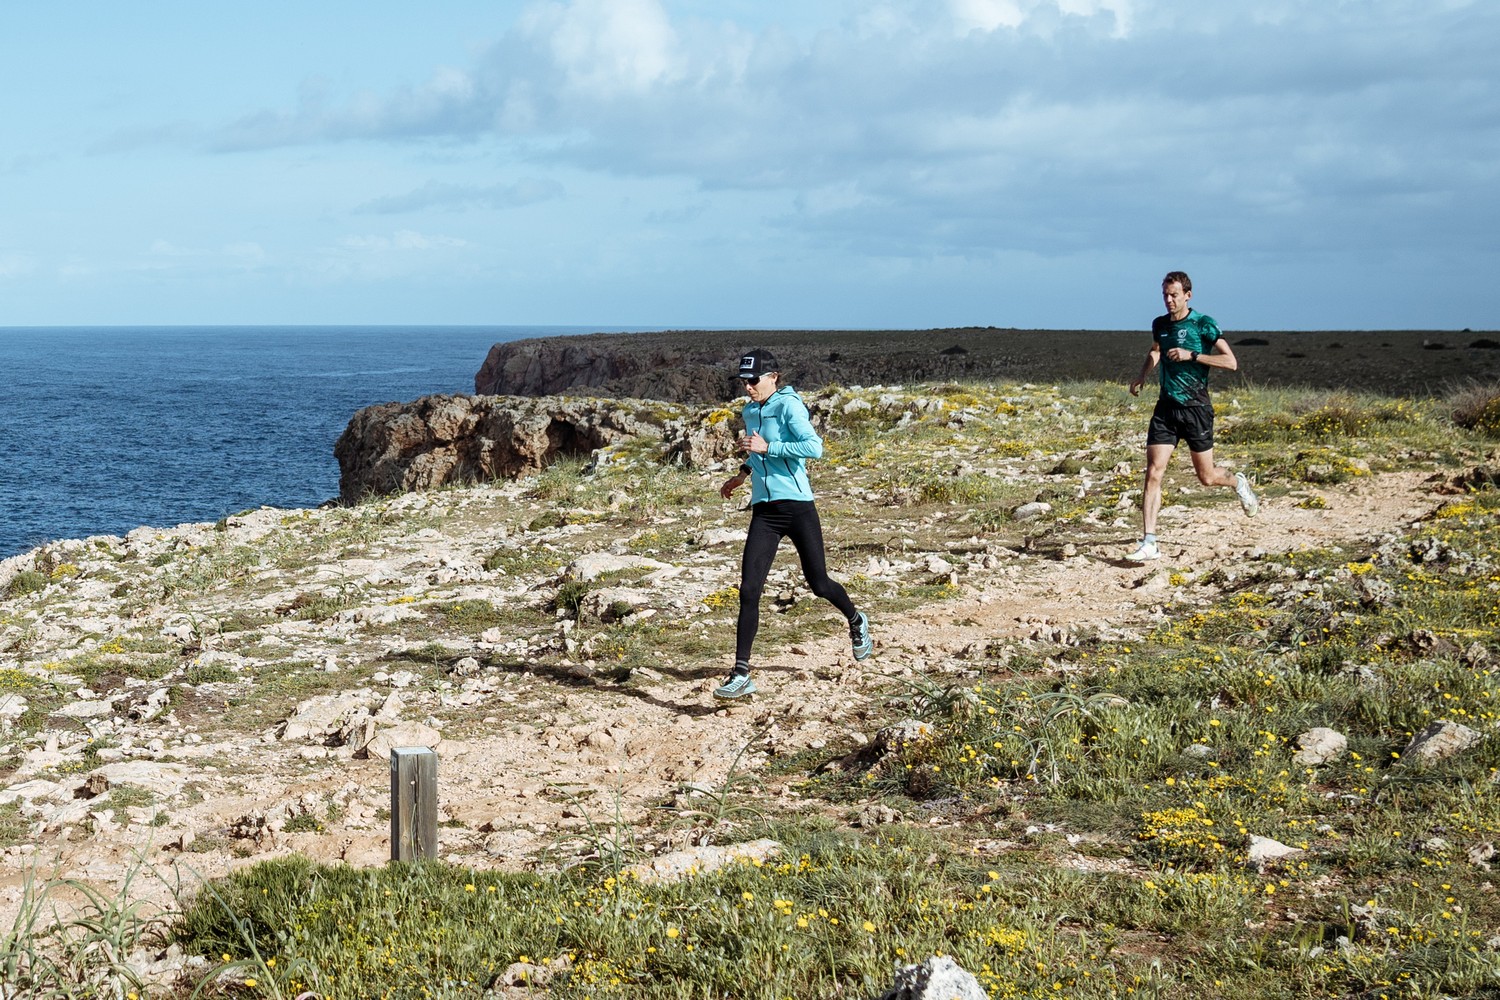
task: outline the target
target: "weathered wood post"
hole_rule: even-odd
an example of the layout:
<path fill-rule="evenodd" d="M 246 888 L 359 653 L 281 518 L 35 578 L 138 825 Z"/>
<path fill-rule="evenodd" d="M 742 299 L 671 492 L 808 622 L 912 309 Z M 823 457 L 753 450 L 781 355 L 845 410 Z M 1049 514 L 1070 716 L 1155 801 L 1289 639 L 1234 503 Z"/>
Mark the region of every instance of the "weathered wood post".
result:
<path fill-rule="evenodd" d="M 398 747 L 391 750 L 391 859 L 395 862 L 437 858 L 437 754 L 427 747 Z"/>

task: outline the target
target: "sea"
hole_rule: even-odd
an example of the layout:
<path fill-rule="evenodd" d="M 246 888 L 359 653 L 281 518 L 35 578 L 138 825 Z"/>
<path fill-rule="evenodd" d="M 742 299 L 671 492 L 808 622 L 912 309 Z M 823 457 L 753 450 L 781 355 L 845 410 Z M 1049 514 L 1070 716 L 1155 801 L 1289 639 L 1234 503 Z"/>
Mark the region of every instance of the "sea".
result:
<path fill-rule="evenodd" d="M 597 332 L 602 328 L 549 326 L 433 327 L 216 327 L 0 328 L 0 559 L 54 540 L 130 532 L 131 528 L 206 521 L 265 505 L 284 508 L 314 507 L 337 496 L 339 473 L 332 446 L 354 413 L 362 407 L 438 393 L 473 393 L 475 375 L 493 344 L 532 337 Z"/>

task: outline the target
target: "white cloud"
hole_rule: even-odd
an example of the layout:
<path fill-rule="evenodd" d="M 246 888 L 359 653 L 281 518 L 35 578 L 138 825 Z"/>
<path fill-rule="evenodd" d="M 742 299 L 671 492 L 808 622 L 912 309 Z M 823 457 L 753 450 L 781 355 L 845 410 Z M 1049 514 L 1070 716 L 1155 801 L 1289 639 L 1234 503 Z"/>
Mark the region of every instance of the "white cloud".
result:
<path fill-rule="evenodd" d="M 360 210 L 381 214 L 394 214 L 430 208 L 443 208 L 458 210 L 474 208 L 511 209 L 533 205 L 559 198 L 565 194 L 564 185 L 550 178 L 529 177 L 514 182 L 483 185 L 430 181 L 408 193 L 375 199 L 361 206 Z"/>
<path fill-rule="evenodd" d="M 171 266 L 171 262 L 186 264 L 193 261 L 215 264 L 227 261 L 244 267 L 264 262 L 268 254 L 259 243 L 248 241 L 234 242 L 211 248 L 186 247 L 158 237 L 150 243 L 146 252 L 148 260 L 136 266 L 161 269 Z"/>
<path fill-rule="evenodd" d="M 551 3 L 534 7 L 522 17 L 522 29 L 550 51 L 556 66 L 561 70 L 569 87 L 587 96 L 608 101 L 623 93 L 641 94 L 654 85 L 672 79 L 677 69 L 675 50 L 676 35 L 661 5 L 655 0 L 576 0 L 568 4 Z"/>
<path fill-rule="evenodd" d="M 421 252 L 467 246 L 468 242 L 460 238 L 444 236 L 430 236 L 411 230 L 400 230 L 390 235 L 352 235 L 343 238 L 337 242 L 341 248 L 362 253 L 389 253 L 415 251 Z"/>
<path fill-rule="evenodd" d="M 1089 19 L 1103 16 L 1113 24 L 1112 33 L 1117 36 L 1128 35 L 1132 22 L 1133 0 L 948 0 L 949 11 L 959 32 L 975 31 L 988 32 L 1020 29 L 1029 22 L 1038 22 L 1044 25 L 1043 32 L 1047 33 L 1046 22 L 1060 15 Z"/>
<path fill-rule="evenodd" d="M 30 257 L 20 254 L 0 254 L 0 279 L 11 279 L 24 277 L 30 275 L 35 267 L 34 262 Z"/>
<path fill-rule="evenodd" d="M 951 7 L 954 18 L 961 28 L 988 32 L 1003 28 L 1016 28 L 1025 20 L 1026 14 L 1019 0 L 951 0 Z"/>
<path fill-rule="evenodd" d="M 1500 11 L 1492 5 L 1388 0 L 1301 6 L 1287 19 L 1284 0 L 1206 6 L 1181 0 L 891 0 L 801 35 L 669 14 L 658 0 L 576 0 L 535 4 L 469 71 L 442 70 L 418 88 L 338 100 L 326 88 L 310 87 L 295 110 L 249 116 L 220 137 L 224 148 L 361 139 L 384 142 L 441 139 L 483 143 L 542 170 L 571 169 L 598 176 L 691 178 L 703 192 L 779 191 L 800 208 L 774 221 L 799 238 L 910 247 L 910 252 L 1070 252 L 1159 245 L 1332 247 L 1381 240 L 1423 246 L 1447 240 L 1489 246 L 1484 226 L 1500 223 L 1500 201 L 1491 179 L 1500 149 L 1500 87 L 1490 42 L 1500 35 Z M 558 190 L 435 179 L 416 190 L 368 202 L 371 212 L 468 205 L 497 207 L 557 196 Z"/>

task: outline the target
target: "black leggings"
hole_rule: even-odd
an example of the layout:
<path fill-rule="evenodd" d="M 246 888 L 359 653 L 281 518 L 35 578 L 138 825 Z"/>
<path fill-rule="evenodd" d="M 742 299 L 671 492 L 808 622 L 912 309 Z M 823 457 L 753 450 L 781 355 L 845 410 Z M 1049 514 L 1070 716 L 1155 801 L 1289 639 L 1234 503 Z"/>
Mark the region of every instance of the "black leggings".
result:
<path fill-rule="evenodd" d="M 754 504 L 742 560 L 736 651 L 736 661 L 748 663 L 759 624 L 759 610 L 765 582 L 782 537 L 790 537 L 799 556 L 804 577 L 813 594 L 831 603 L 852 622 L 858 613 L 843 587 L 828 576 L 820 522 L 814 501 L 790 500 L 773 500 Z"/>

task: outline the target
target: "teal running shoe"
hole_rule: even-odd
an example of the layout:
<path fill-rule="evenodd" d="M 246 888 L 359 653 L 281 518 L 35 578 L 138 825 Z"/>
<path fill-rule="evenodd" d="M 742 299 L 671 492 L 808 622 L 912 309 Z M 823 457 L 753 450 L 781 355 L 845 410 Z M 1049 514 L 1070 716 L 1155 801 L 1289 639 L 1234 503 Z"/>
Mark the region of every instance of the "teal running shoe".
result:
<path fill-rule="evenodd" d="M 860 611 L 855 622 L 850 625 L 850 634 L 853 656 L 858 662 L 866 659 L 873 653 L 873 643 L 870 632 L 868 618 Z"/>
<path fill-rule="evenodd" d="M 748 674 L 735 674 L 727 681 L 714 690 L 713 695 L 717 699 L 731 700 L 755 694 L 757 689 L 753 681 Z"/>

